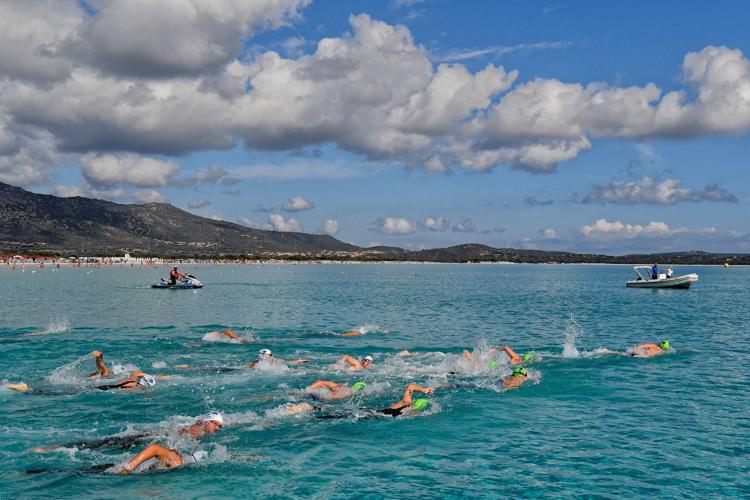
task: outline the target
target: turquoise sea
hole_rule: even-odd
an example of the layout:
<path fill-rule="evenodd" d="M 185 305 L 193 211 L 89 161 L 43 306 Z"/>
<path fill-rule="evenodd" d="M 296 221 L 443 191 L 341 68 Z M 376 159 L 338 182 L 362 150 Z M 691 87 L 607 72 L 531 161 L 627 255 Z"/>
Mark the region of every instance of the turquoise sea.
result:
<path fill-rule="evenodd" d="M 0 378 L 3 383 L 25 381 L 41 395 L 1 389 L 0 461 L 2 498 L 276 497 L 351 498 L 495 497 L 700 498 L 747 497 L 750 493 L 750 301 L 748 268 L 682 267 L 676 273 L 698 272 L 700 280 L 691 290 L 643 290 L 624 287 L 633 272 L 628 266 L 540 265 L 267 265 L 253 266 L 185 266 L 207 285 L 199 291 L 148 289 L 167 270 L 142 268 L 0 269 Z M 130 459 L 139 449 L 80 449 L 73 443 L 114 435 L 125 435 L 154 433 L 153 440 L 186 452 L 206 451 L 206 459 L 174 470 L 122 476 L 89 468 Z M 95 370 L 91 350 L 103 349 L 106 361 L 122 374 L 134 369 L 174 376 L 143 392 L 97 391 L 82 376 Z M 285 405 L 304 400 L 303 387 L 318 379 L 369 384 L 354 400 L 324 405 L 313 414 L 288 416 Z M 472 366 L 461 359 L 462 349 L 504 345 L 535 354 L 528 383 L 517 389 L 502 391 L 498 380 L 511 371 L 502 355 L 484 355 Z M 370 411 L 398 401 L 407 383 L 448 385 L 429 397 L 433 406 L 416 416 L 371 418 Z M 310 358 L 310 364 L 267 370 L 185 370 L 175 366 L 232 367 L 254 360 L 260 348 L 270 348 L 281 359 Z M 214 409 L 225 413 L 226 427 L 199 442 L 175 435 L 175 429 Z M 669 338 L 674 352 L 650 360 L 602 353 L 600 347 L 617 350 Z M 374 368 L 360 373 L 337 372 L 330 365 L 343 354 L 375 356 Z M 206 333 L 221 328 L 233 328 L 250 343 L 215 342 Z M 68 444 L 45 454 L 33 452 L 31 447 Z M 356 338 L 339 336 L 357 326 L 369 332 Z M 407 347 L 415 356 L 397 356 Z"/>

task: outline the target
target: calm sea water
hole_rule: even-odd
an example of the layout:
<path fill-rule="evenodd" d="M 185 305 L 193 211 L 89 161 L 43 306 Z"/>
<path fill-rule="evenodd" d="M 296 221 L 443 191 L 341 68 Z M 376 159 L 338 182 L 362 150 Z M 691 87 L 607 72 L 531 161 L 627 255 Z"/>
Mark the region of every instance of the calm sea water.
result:
<path fill-rule="evenodd" d="M 0 497 L 148 497 L 208 498 L 223 495 L 336 498 L 423 497 L 737 497 L 750 495 L 750 399 L 747 392 L 750 369 L 750 268 L 684 267 L 676 271 L 700 273 L 700 281 L 690 290 L 630 290 L 623 285 L 633 272 L 626 266 L 499 265 L 265 265 L 261 266 L 189 266 L 207 287 L 196 291 L 152 290 L 146 287 L 167 270 L 128 268 L 0 271 L 0 378 L 4 383 L 22 381 L 53 394 L 26 394 L 0 389 L 3 419 L 0 429 Z M 88 466 L 125 461 L 139 450 L 61 448 L 49 453 L 33 453 L 31 447 L 113 435 L 173 431 L 156 441 L 187 451 L 204 450 L 208 459 L 173 471 L 126 476 L 85 471 Z M 119 372 L 135 368 L 174 377 L 141 394 L 94 390 L 80 376 L 95 369 L 88 353 L 97 347 Z M 301 389 L 316 379 L 369 383 L 367 391 L 352 401 L 333 403 L 315 415 L 288 417 L 283 405 L 301 400 Z M 517 390 L 500 391 L 499 378 L 511 371 L 499 355 L 496 368 L 485 359 L 473 367 L 460 360 L 462 348 L 504 345 L 537 355 L 528 366 L 533 380 Z M 407 383 L 456 385 L 435 392 L 431 409 L 415 417 L 360 419 L 364 408 L 379 409 L 398 400 Z M 243 370 L 223 373 L 181 370 L 174 365 L 231 366 L 255 360 L 258 349 L 266 347 L 282 358 L 310 357 L 311 364 L 275 371 Z M 197 442 L 174 438 L 174 429 L 213 409 L 224 412 L 229 423 L 221 432 Z M 656 342 L 668 337 L 675 352 L 651 360 L 596 354 L 599 347 L 621 350 L 640 342 Z M 329 366 L 344 353 L 375 356 L 375 366 L 365 374 L 341 373 Z M 203 341 L 206 332 L 231 327 L 253 341 L 249 345 Z M 363 325 L 370 333 L 352 339 L 335 335 Z M 395 356 L 404 347 L 417 354 L 411 358 Z M 340 414 L 344 419 L 318 419 L 319 414 Z"/>

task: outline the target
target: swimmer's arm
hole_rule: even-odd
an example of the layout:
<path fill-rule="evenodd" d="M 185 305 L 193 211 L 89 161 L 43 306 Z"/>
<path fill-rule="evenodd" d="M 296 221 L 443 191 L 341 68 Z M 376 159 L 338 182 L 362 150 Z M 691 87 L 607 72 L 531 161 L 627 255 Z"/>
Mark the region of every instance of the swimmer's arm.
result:
<path fill-rule="evenodd" d="M 123 473 L 131 473 L 142 463 L 152 458 L 156 458 L 162 462 L 167 453 L 172 451 L 158 444 L 152 443 L 130 460 L 120 472 Z"/>
<path fill-rule="evenodd" d="M 521 360 L 520 356 L 513 351 L 510 347 L 506 346 L 501 346 L 500 349 L 502 350 L 509 356 L 512 363 L 516 363 L 521 361 Z"/>
<path fill-rule="evenodd" d="M 462 354 L 463 357 L 470 362 L 472 362 L 474 361 L 474 357 L 472 353 L 467 350 L 464 350 Z"/>
<path fill-rule="evenodd" d="M 319 388 L 323 387 L 328 389 L 332 391 L 336 390 L 344 384 L 342 384 L 329 381 L 321 381 L 323 380 L 315 382 L 311 387 L 315 388 Z"/>
<path fill-rule="evenodd" d="M 296 359 L 298 360 L 294 360 L 287 362 L 290 364 L 301 364 L 310 362 L 310 360 L 306 359 Z"/>
<path fill-rule="evenodd" d="M 404 395 L 403 400 L 405 403 L 410 405 L 413 402 L 412 397 L 413 392 L 420 392 L 426 394 L 432 394 L 435 388 L 431 387 L 424 388 L 416 384 L 409 384 L 406 389 Z"/>
<path fill-rule="evenodd" d="M 163 380 L 172 378 L 172 375 L 151 375 L 156 379 Z"/>
<path fill-rule="evenodd" d="M 231 330 L 224 330 L 219 333 L 221 333 L 233 339 L 238 339 L 241 337 L 240 336 Z"/>
<path fill-rule="evenodd" d="M 360 362 L 356 359 L 348 355 L 344 355 L 339 361 L 340 362 L 345 362 L 352 366 L 356 367 L 360 367 Z"/>

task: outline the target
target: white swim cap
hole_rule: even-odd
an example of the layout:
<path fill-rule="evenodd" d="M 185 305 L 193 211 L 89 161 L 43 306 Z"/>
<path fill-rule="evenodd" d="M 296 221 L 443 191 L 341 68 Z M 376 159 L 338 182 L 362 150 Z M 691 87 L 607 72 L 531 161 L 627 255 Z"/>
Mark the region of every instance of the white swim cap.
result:
<path fill-rule="evenodd" d="M 208 422 L 209 421 L 217 422 L 219 424 L 223 426 L 224 424 L 224 419 L 222 414 L 218 412 L 210 412 L 204 420 Z"/>
<path fill-rule="evenodd" d="M 364 361 L 368 361 L 373 362 L 373 357 L 370 355 L 368 355 L 364 357 Z"/>
<path fill-rule="evenodd" d="M 156 381 L 154 377 L 146 374 L 139 377 L 138 377 L 137 381 L 138 385 L 151 387 L 155 385 Z"/>
<path fill-rule="evenodd" d="M 261 349 L 259 352 L 259 356 L 260 358 L 264 358 L 270 356 L 272 356 L 272 351 L 269 349 Z"/>

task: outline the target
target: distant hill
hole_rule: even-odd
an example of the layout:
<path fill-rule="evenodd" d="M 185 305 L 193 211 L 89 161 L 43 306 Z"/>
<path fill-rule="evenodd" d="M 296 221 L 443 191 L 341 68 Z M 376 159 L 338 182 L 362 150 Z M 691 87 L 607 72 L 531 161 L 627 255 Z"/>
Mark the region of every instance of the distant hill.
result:
<path fill-rule="evenodd" d="M 31 251 L 46 251 L 73 254 L 121 253 L 125 251 L 163 255 L 196 255 L 240 254 L 273 252 L 314 253 L 360 250 L 355 246 L 344 243 L 330 236 L 300 233 L 268 231 L 248 228 L 240 225 L 196 216 L 168 204 L 156 203 L 141 205 L 127 205 L 80 197 L 64 198 L 33 193 L 0 182 L 0 250 L 16 252 Z"/>
<path fill-rule="evenodd" d="M 342 242 L 330 236 L 254 229 L 228 222 L 199 217 L 168 204 L 156 203 L 141 205 L 118 204 L 102 200 L 79 197 L 66 198 L 32 193 L 21 188 L 0 183 L 0 253 L 21 253 L 44 252 L 66 255 L 124 254 L 171 256 L 213 256 L 244 255 L 268 257 L 328 258 L 376 261 L 483 262 L 550 263 L 611 263 L 638 264 L 655 262 L 678 264 L 721 264 L 728 261 L 734 264 L 750 264 L 750 254 L 716 254 L 696 251 L 616 256 L 490 247 L 478 244 L 465 244 L 444 248 L 413 251 L 384 246 L 364 248 Z"/>

